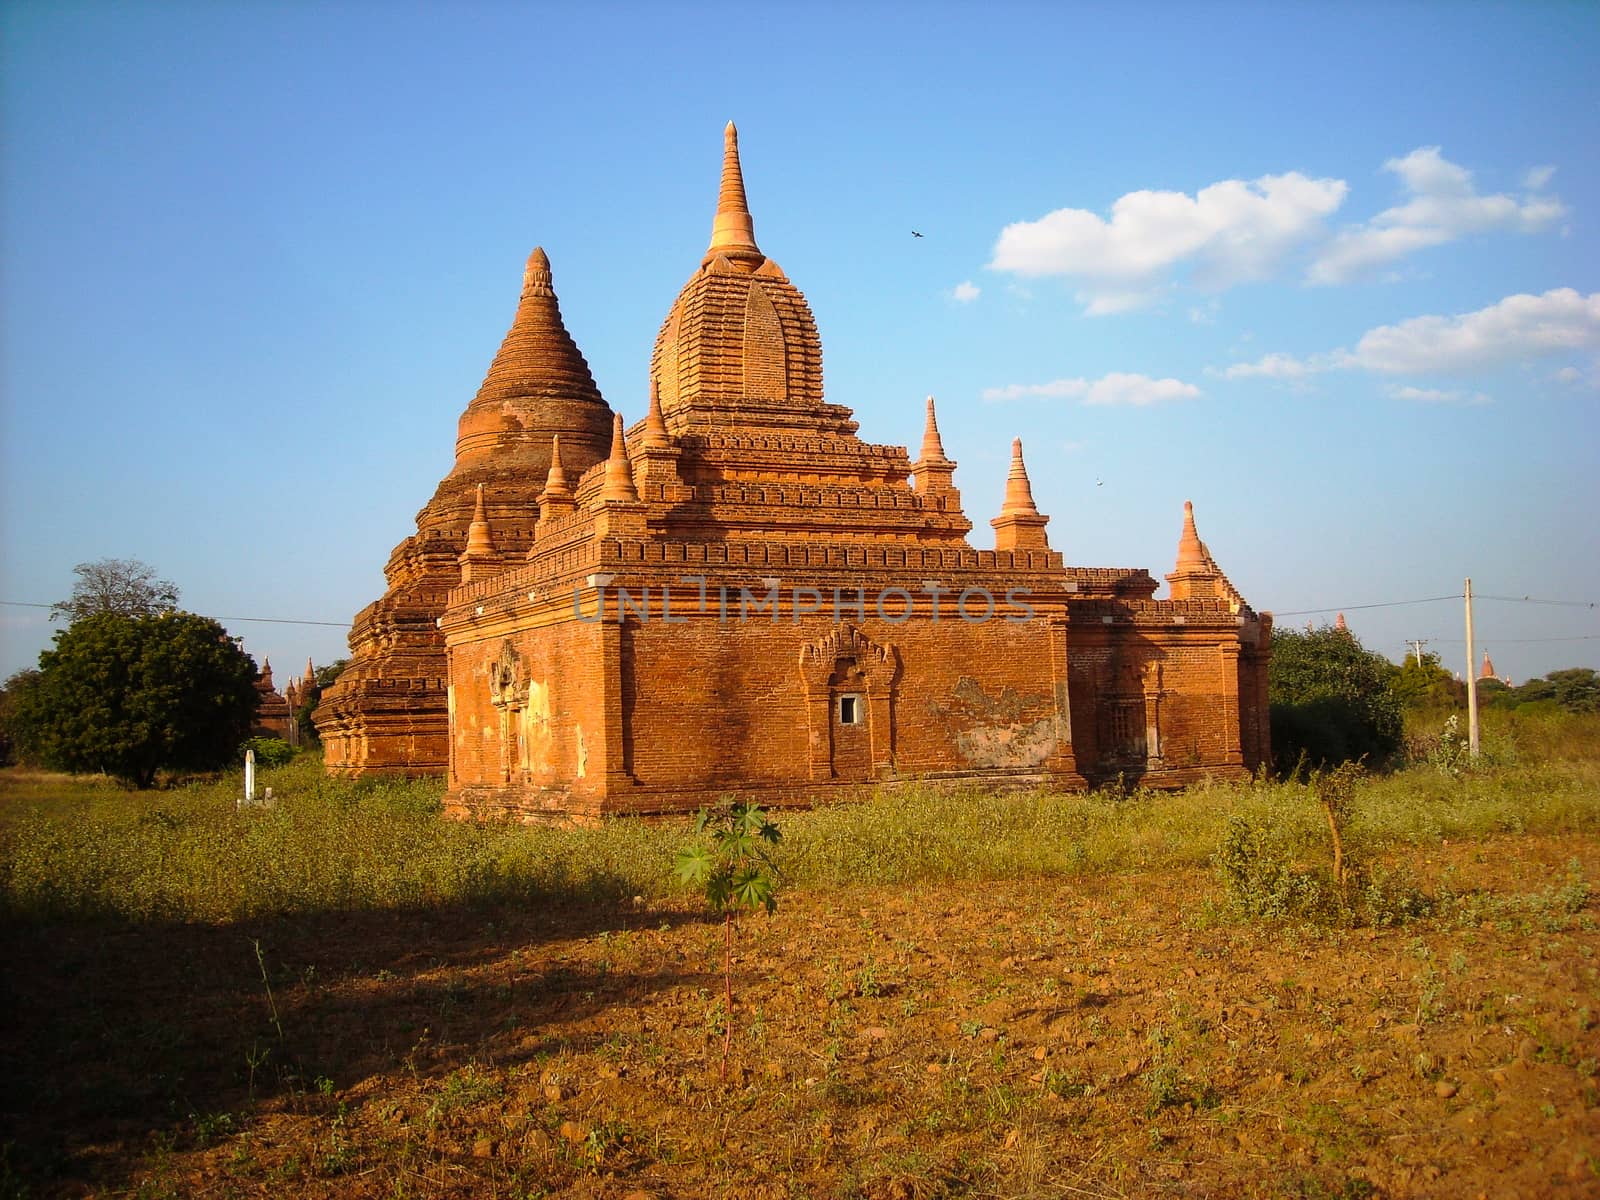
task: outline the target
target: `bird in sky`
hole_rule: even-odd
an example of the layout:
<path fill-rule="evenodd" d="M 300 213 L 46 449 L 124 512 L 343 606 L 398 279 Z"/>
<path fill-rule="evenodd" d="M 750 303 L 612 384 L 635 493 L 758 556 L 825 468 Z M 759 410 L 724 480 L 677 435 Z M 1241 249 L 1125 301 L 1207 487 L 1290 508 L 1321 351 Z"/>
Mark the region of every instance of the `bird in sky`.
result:
<path fill-rule="evenodd" d="M 924 235 L 916 230 L 912 230 L 912 236 L 919 239 L 924 237 Z"/>

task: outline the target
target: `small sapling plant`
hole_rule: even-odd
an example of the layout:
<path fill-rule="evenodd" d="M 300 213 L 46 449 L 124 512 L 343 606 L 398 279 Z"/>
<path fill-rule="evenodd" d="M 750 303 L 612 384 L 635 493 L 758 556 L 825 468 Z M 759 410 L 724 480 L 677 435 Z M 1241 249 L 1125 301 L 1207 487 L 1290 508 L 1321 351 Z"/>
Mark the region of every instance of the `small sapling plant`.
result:
<path fill-rule="evenodd" d="M 699 812 L 695 826 L 696 840 L 676 854 L 674 869 L 679 881 L 699 892 L 713 911 L 724 916 L 724 1038 L 719 1077 L 725 1080 L 733 1024 L 732 961 L 736 919 L 742 912 L 763 909 L 770 915 L 776 910 L 779 872 L 767 849 L 781 841 L 781 833 L 759 806 L 735 802 Z"/>

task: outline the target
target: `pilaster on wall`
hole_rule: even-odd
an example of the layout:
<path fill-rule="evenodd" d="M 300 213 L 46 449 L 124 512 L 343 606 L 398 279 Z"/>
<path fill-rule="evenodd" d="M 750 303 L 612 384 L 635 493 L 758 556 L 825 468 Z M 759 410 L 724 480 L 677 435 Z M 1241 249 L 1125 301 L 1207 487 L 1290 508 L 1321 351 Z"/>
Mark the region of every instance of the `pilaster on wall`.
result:
<path fill-rule="evenodd" d="M 598 712 L 602 726 L 601 755 L 601 773 L 605 796 L 609 801 L 635 784 L 628 752 L 630 742 L 624 720 L 622 652 L 623 629 L 620 619 L 605 620 L 602 610 L 602 621 L 596 628 L 601 669 L 602 694 Z"/>
<path fill-rule="evenodd" d="M 1049 621 L 1054 702 L 1056 714 L 1056 749 L 1048 764 L 1049 771 L 1062 777 L 1066 787 L 1086 787 L 1087 783 L 1079 772 L 1075 748 L 1070 694 L 1068 656 L 1068 620 L 1064 617 L 1052 617 Z"/>
<path fill-rule="evenodd" d="M 1225 689 L 1221 698 L 1223 707 L 1223 763 L 1230 766 L 1243 766 L 1243 758 L 1240 731 L 1239 665 L 1240 649 L 1237 641 L 1225 641 L 1216 648 L 1222 660 L 1221 678 Z"/>

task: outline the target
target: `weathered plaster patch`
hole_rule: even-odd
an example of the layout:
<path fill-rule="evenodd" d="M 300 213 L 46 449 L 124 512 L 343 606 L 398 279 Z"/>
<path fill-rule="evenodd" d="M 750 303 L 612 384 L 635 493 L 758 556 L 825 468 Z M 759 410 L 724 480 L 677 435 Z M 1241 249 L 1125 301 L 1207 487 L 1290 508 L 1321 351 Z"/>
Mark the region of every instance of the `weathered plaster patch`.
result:
<path fill-rule="evenodd" d="M 554 772 L 553 753 L 553 738 L 550 725 L 550 697 L 548 684 L 530 679 L 526 704 L 522 714 L 524 726 L 523 733 L 526 756 L 525 768 L 535 773 L 550 774 Z"/>
<path fill-rule="evenodd" d="M 1056 719 L 1047 696 L 1024 696 L 1007 687 L 991 698 L 973 678 L 964 676 L 957 681 L 949 704 L 931 703 L 930 708 L 950 732 L 961 757 L 972 767 L 1002 769 L 1035 767 L 1045 762 L 1056 749 L 1057 732 Z"/>
<path fill-rule="evenodd" d="M 576 745 L 576 757 L 577 763 L 576 778 L 584 778 L 588 756 L 581 725 L 575 725 L 574 730 Z"/>

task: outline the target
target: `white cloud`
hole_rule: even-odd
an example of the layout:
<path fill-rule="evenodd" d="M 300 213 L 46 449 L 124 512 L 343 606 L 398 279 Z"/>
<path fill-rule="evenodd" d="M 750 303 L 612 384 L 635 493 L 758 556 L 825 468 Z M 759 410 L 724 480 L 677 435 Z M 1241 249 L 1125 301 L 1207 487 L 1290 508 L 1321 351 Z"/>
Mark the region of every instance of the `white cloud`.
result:
<path fill-rule="evenodd" d="M 1042 384 L 1026 385 L 1015 384 L 985 389 L 981 399 L 990 402 L 1030 398 L 1054 398 L 1079 399 L 1086 405 L 1122 405 L 1142 407 L 1166 401 L 1194 398 L 1202 394 L 1199 388 L 1174 378 L 1153 379 L 1141 374 L 1112 372 L 1093 382 L 1082 378 L 1061 379 Z"/>
<path fill-rule="evenodd" d="M 1480 405 L 1491 403 L 1491 398 L 1483 392 L 1469 393 L 1456 390 L 1417 387 L 1409 386 L 1391 386 L 1385 389 L 1391 398 L 1409 402 L 1433 404 L 1457 404 Z"/>
<path fill-rule="evenodd" d="M 1228 379 L 1259 377 L 1279 379 L 1298 379 L 1326 368 L 1324 366 L 1307 360 L 1301 360 L 1283 353 L 1270 353 L 1253 363 L 1237 363 L 1219 371 L 1210 372 Z"/>
<path fill-rule="evenodd" d="M 1200 287 L 1220 288 L 1270 275 L 1291 252 L 1322 234 L 1322 221 L 1342 204 L 1348 186 L 1340 179 L 1310 179 L 1294 171 L 1251 181 L 1225 180 L 1199 190 L 1193 197 L 1181 192 L 1141 190 L 1124 195 L 1113 204 L 1109 221 L 1088 210 L 1063 208 L 1037 219 L 1006 225 L 997 241 L 989 268 L 1026 277 L 1063 276 L 1078 282 L 1078 297 L 1092 315 L 1119 312 L 1149 305 L 1164 295 L 1177 271 L 1185 268 Z"/>
<path fill-rule="evenodd" d="M 953 299 L 960 303 L 969 303 L 977 299 L 981 293 L 981 289 L 969 281 L 963 281 L 954 288 L 951 294 Z"/>
<path fill-rule="evenodd" d="M 1365 224 L 1341 232 L 1326 245 L 1308 270 L 1307 281 L 1316 284 L 1341 284 L 1412 253 L 1475 233 L 1498 231 L 1530 233 L 1549 228 L 1568 212 L 1558 199 L 1530 195 L 1520 201 L 1507 194 L 1481 195 L 1476 192 L 1469 171 L 1443 158 L 1439 146 L 1418 148 L 1404 157 L 1388 160 L 1383 168 L 1397 175 L 1410 198 L 1403 204 L 1384 210 Z M 1547 183 L 1555 168 L 1535 168 L 1524 180 L 1533 191 Z"/>
<path fill-rule="evenodd" d="M 1569 287 L 1538 295 L 1516 294 L 1475 312 L 1451 317 L 1425 316 L 1370 330 L 1358 342 L 1348 365 L 1387 373 L 1458 372 L 1556 353 L 1600 347 L 1600 292 L 1584 296 Z"/>
<path fill-rule="evenodd" d="M 1524 178 L 1524 187 L 1531 191 L 1538 191 L 1543 189 L 1549 182 L 1557 169 L 1553 166 L 1546 165 L 1532 168 L 1526 174 Z"/>
<path fill-rule="evenodd" d="M 1272 352 L 1253 362 L 1243 362 L 1206 371 L 1227 379 L 1264 378 L 1292 381 L 1330 370 L 1362 370 L 1391 375 L 1471 372 L 1560 353 L 1600 349 L 1600 292 L 1584 295 L 1568 287 L 1539 295 L 1517 294 L 1474 312 L 1452 316 L 1422 316 L 1367 331 L 1352 350 L 1339 349 L 1302 358 Z M 1414 401 L 1488 403 L 1487 395 L 1414 387 L 1390 387 L 1389 395 Z M 1579 369 L 1568 365 L 1554 373 L 1555 380 L 1572 383 L 1582 377 Z"/>

